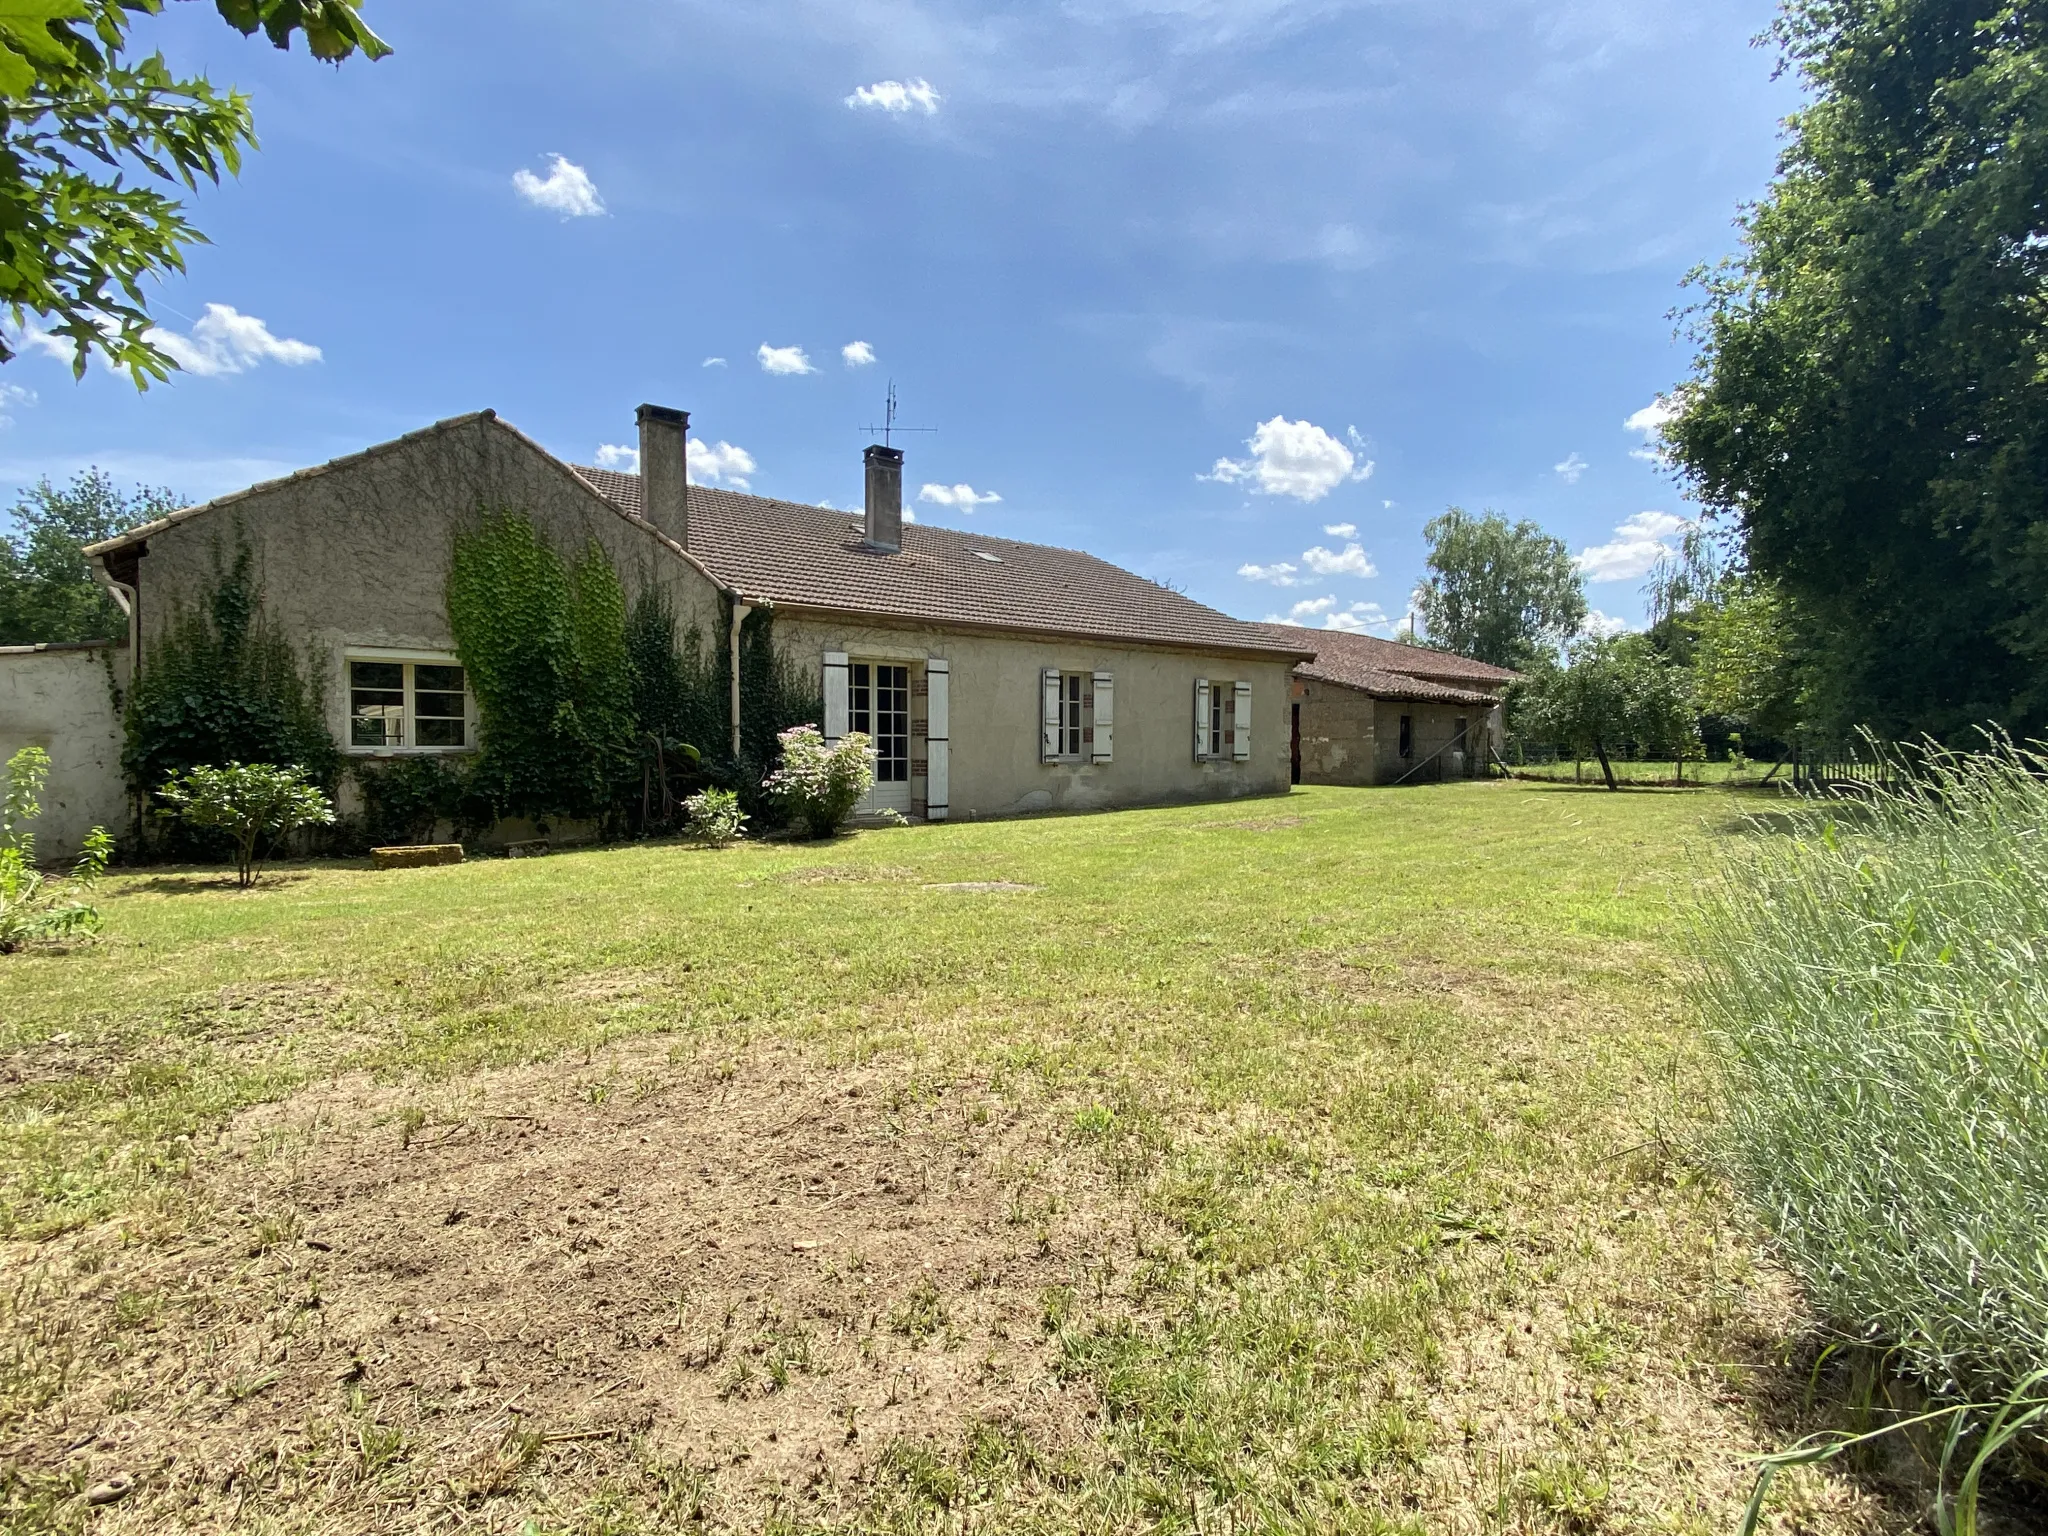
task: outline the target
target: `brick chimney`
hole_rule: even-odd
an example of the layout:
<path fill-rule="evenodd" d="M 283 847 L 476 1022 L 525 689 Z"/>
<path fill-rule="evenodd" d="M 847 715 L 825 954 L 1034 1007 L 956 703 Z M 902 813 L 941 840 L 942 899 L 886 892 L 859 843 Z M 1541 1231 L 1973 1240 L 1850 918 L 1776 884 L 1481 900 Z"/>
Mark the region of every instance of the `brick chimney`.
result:
<path fill-rule="evenodd" d="M 686 411 L 643 403 L 636 412 L 639 435 L 639 458 L 643 515 L 658 529 L 686 548 L 689 544 L 688 526 L 687 440 L 689 417 Z"/>
<path fill-rule="evenodd" d="M 902 478 L 904 451 L 872 444 L 865 451 L 866 487 L 864 543 L 871 549 L 879 552 L 894 553 L 900 551 L 902 536 Z"/>

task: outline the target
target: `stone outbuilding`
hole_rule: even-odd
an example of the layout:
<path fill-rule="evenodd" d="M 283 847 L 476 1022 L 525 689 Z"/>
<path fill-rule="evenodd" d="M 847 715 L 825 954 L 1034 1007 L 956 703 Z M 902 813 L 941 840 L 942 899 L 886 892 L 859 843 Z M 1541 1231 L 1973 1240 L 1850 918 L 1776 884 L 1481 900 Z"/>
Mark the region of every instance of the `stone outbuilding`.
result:
<path fill-rule="evenodd" d="M 1516 672 L 1423 647 L 1352 633 L 1315 632 L 1316 657 L 1296 667 L 1291 694 L 1292 771 L 1295 783 L 1361 785 L 1433 782 L 1480 776 L 1502 748 L 1504 690 L 1520 677 Z"/>

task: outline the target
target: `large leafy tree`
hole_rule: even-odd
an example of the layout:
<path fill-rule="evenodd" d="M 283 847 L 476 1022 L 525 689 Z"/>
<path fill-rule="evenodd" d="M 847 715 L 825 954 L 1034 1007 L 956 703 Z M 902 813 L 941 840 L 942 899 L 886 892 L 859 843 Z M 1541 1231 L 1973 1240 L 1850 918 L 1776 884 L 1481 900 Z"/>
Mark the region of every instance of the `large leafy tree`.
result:
<path fill-rule="evenodd" d="M 82 548 L 186 504 L 167 489 L 139 486 L 131 493 L 122 493 L 107 473 L 93 469 L 77 474 L 61 489 L 45 477 L 20 498 L 11 512 L 11 531 L 0 532 L 0 645 L 113 639 L 126 634 L 126 620 L 107 592 L 92 580 Z"/>
<path fill-rule="evenodd" d="M 144 387 L 178 366 L 151 338 L 144 283 L 183 268 L 185 248 L 203 239 L 169 189 L 237 172 L 243 150 L 256 144 L 247 97 L 199 78 L 176 79 L 159 52 L 141 55 L 130 34 L 137 16 L 159 13 L 164 0 L 0 0 L 0 307 L 19 329 L 32 322 L 70 343 L 77 372 L 97 349 Z M 359 52 L 375 59 L 391 51 L 357 16 L 358 0 L 214 0 L 221 17 L 246 35 L 261 31 L 280 49 L 302 35 L 314 57 L 337 62 Z M 4 335 L 0 336 L 0 363 L 14 356 Z"/>
<path fill-rule="evenodd" d="M 1665 434 L 1673 459 L 1698 500 L 1739 520 L 1750 568 L 1775 593 L 1822 723 L 1953 736 L 1989 719 L 2028 733 L 2048 725 L 2048 22 L 2048 6 L 1999 0 L 1787 0 L 1774 35 L 1812 95 L 1791 121 L 1778 177 L 1766 197 L 1743 215 L 1741 257 L 1705 275 L 1696 371 Z"/>
<path fill-rule="evenodd" d="M 1521 716 L 1528 731 L 1598 760 L 1608 789 L 1620 789 L 1610 760 L 1618 751 L 1633 750 L 1638 756 L 1681 759 L 1699 755 L 1697 720 L 1685 671 L 1670 664 L 1648 635 L 1634 634 L 1613 638 L 1583 635 L 1572 643 L 1564 666 L 1548 660 L 1539 663 L 1525 687 Z"/>
<path fill-rule="evenodd" d="M 1428 575 L 1415 593 L 1421 623 L 1432 646 L 1498 666 L 1522 670 L 1551 654 L 1580 630 L 1588 611 L 1581 578 L 1565 545 L 1526 519 L 1513 524 L 1492 511 L 1476 516 L 1453 506 L 1426 525 Z"/>

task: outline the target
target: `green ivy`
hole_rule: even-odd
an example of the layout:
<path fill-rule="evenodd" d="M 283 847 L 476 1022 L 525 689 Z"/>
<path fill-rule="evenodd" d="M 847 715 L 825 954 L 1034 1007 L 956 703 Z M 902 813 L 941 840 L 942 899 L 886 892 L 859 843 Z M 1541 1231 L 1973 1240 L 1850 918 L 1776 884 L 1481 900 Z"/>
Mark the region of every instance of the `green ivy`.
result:
<path fill-rule="evenodd" d="M 616 827 L 628 785 L 639 782 L 632 669 L 627 649 L 624 591 L 600 547 L 592 540 L 573 565 L 563 560 L 522 513 L 503 510 L 485 513 L 457 535 L 447 590 L 449 620 L 481 717 L 480 751 L 469 784 L 499 815 L 596 820 Z"/>
<path fill-rule="evenodd" d="M 123 769 L 138 795 L 151 794 L 174 774 L 196 767 L 244 763 L 302 767 L 310 783 L 331 793 L 342 757 L 327 727 L 320 670 L 286 639 L 266 610 L 249 547 L 238 531 L 232 559 L 215 542 L 211 585 L 193 603 L 175 602 L 164 629 L 147 647 L 126 704 Z"/>
<path fill-rule="evenodd" d="M 461 827 L 467 820 L 467 779 L 452 759 L 439 755 L 420 755 L 375 762 L 357 760 L 350 771 L 362 797 L 360 837 L 367 846 L 412 845 L 430 838 L 439 822 L 449 822 Z"/>
<path fill-rule="evenodd" d="M 758 827 L 780 826 L 785 816 L 775 800 L 763 792 L 762 783 L 780 762 L 782 732 L 803 724 L 822 726 L 824 715 L 822 680 L 815 668 L 798 664 L 776 646 L 773 610 L 759 607 L 742 622 L 740 645 L 740 754 L 737 763 L 727 759 L 726 773 Z M 729 647 L 721 647 L 718 671 L 721 689 L 730 689 Z M 730 631 L 731 604 L 729 597 L 721 607 L 727 635 Z M 720 711 L 721 721 L 729 721 L 729 705 Z M 729 740 L 721 739 L 721 747 L 729 748 Z"/>

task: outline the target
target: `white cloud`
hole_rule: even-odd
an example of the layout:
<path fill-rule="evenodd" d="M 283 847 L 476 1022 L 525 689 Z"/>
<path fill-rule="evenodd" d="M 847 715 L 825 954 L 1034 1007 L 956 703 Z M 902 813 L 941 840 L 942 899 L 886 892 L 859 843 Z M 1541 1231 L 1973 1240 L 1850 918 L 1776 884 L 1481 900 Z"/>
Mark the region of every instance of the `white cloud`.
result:
<path fill-rule="evenodd" d="M 753 456 L 744 449 L 723 441 L 711 445 L 692 437 L 688 442 L 686 451 L 688 475 L 692 483 L 721 482 L 737 490 L 749 490 L 750 477 L 756 473 L 758 466 Z"/>
<path fill-rule="evenodd" d="M 1357 535 L 1358 531 L 1356 524 L 1345 522 L 1323 526 L 1323 532 L 1328 536 L 1340 539 L 1352 539 Z"/>
<path fill-rule="evenodd" d="M 1373 471 L 1371 460 L 1361 464 L 1350 448 L 1319 427 L 1307 421 L 1290 422 L 1281 414 L 1259 425 L 1247 443 L 1254 456 L 1247 460 L 1218 459 L 1211 473 L 1198 478 L 1225 483 L 1250 482 L 1258 494 L 1290 496 L 1305 502 L 1316 502 L 1347 480 L 1365 480 Z"/>
<path fill-rule="evenodd" d="M 772 347 L 764 343 L 757 349 L 757 356 L 762 370 L 775 375 L 801 375 L 813 373 L 817 371 L 800 346 Z"/>
<path fill-rule="evenodd" d="M 1268 614 L 1266 622 L 1308 627 L 1320 622 L 1320 627 L 1329 630 L 1357 633 L 1372 631 L 1391 632 L 1393 624 L 1378 603 L 1358 602 L 1340 606 L 1334 595 L 1302 600 L 1292 606 L 1287 615 Z"/>
<path fill-rule="evenodd" d="M 942 96 L 924 79 L 918 78 L 905 82 L 887 80 L 860 87 L 844 101 L 849 108 L 879 110 L 892 113 L 906 113 L 918 108 L 928 115 L 935 113 Z"/>
<path fill-rule="evenodd" d="M 560 214 L 564 218 L 597 216 L 605 212 L 604 204 L 591 179 L 583 168 L 557 154 L 551 156 L 549 174 L 544 178 L 522 167 L 511 180 L 518 194 L 535 206 Z"/>
<path fill-rule="evenodd" d="M 841 348 L 843 361 L 848 368 L 858 368 L 873 364 L 876 360 L 876 355 L 870 344 L 864 341 L 855 341 Z"/>
<path fill-rule="evenodd" d="M 241 373 L 266 361 L 294 367 L 322 360 L 321 348 L 297 340 L 275 337 L 261 319 L 241 314 L 231 306 L 209 303 L 188 336 L 153 326 L 147 334 L 149 340 L 174 359 L 185 372 L 202 377 Z"/>
<path fill-rule="evenodd" d="M 934 483 L 926 483 L 921 488 L 918 499 L 924 502 L 971 511 L 979 506 L 1000 502 L 1003 498 L 995 492 L 979 493 L 971 485 L 963 483 L 950 486 Z"/>
<path fill-rule="evenodd" d="M 1575 563 L 1591 582 L 1608 582 L 1640 578 L 1673 550 L 1671 540 L 1690 526 L 1687 520 L 1663 511 L 1644 511 L 1616 526 L 1614 539 L 1605 544 L 1589 547 L 1578 555 Z"/>
<path fill-rule="evenodd" d="M 598 467 L 628 473 L 637 473 L 639 468 L 639 449 L 627 445 L 599 444 L 595 462 Z"/>
<path fill-rule="evenodd" d="M 1607 615 L 1599 610 L 1590 610 L 1582 627 L 1583 633 L 1606 638 L 1612 638 L 1628 631 L 1630 626 L 1626 619 Z"/>
<path fill-rule="evenodd" d="M 728 366 L 728 360 L 721 356 L 707 356 L 700 366 L 704 368 L 724 368 Z"/>
<path fill-rule="evenodd" d="M 1297 573 L 1298 567 L 1285 561 L 1263 566 L 1250 563 L 1241 566 L 1237 573 L 1240 577 L 1251 581 L 1269 583 L 1276 586 L 1285 587 L 1298 585 Z"/>
<path fill-rule="evenodd" d="M 1568 484 L 1576 485 L 1589 465 L 1575 450 L 1563 461 L 1554 466 L 1554 472 Z"/>
<path fill-rule="evenodd" d="M 1319 545 L 1303 552 L 1302 561 L 1312 571 L 1321 576 L 1346 575 L 1369 579 L 1377 574 L 1376 568 L 1362 547 L 1355 542 L 1347 544 L 1341 552 L 1334 552 Z"/>
<path fill-rule="evenodd" d="M 1624 430 L 1642 435 L 1644 445 L 1631 451 L 1630 457 L 1660 465 L 1664 460 L 1660 437 L 1662 429 L 1677 418 L 1680 408 L 1670 396 L 1659 396 L 1649 405 L 1633 413 L 1623 423 Z"/>
<path fill-rule="evenodd" d="M 9 383 L 0 383 L 0 430 L 14 425 L 12 412 L 16 407 L 34 407 L 40 399 L 34 390 Z"/>
<path fill-rule="evenodd" d="M 916 523 L 917 519 L 914 509 L 908 508 L 903 508 L 902 513 L 903 521 L 907 523 Z"/>

